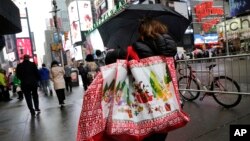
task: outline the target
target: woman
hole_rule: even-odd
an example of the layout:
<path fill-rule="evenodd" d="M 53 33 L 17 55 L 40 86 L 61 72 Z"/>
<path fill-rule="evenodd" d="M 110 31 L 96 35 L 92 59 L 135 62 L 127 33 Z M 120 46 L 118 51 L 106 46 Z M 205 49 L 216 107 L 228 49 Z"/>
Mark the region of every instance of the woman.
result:
<path fill-rule="evenodd" d="M 134 50 L 136 51 L 140 59 L 152 56 L 161 55 L 168 57 L 173 57 L 176 55 L 177 51 L 177 45 L 176 43 L 170 35 L 168 35 L 168 31 L 167 26 L 163 24 L 159 21 L 154 19 L 148 18 L 146 18 L 141 21 L 138 29 L 140 36 L 140 38 L 132 45 Z M 116 48 L 118 49 L 112 49 L 107 51 L 107 56 L 106 54 L 105 62 L 106 64 L 110 64 L 116 62 L 116 59 L 125 59 L 126 57 L 126 49 L 120 48 Z"/>
<path fill-rule="evenodd" d="M 171 36 L 167 34 L 168 32 L 167 27 L 159 21 L 154 19 L 146 18 L 141 21 L 138 31 L 139 29 L 140 38 L 133 44 L 133 48 L 137 53 L 140 59 L 152 56 L 162 55 L 163 56 L 170 57 L 174 57 L 177 52 L 177 45 Z M 107 53 L 107 56 L 105 60 L 107 65 L 109 63 L 113 63 L 119 58 L 124 58 L 124 54 L 127 54 L 125 53 L 121 49 L 117 49 L 115 50 Z M 151 135 L 143 140 L 144 141 L 164 141 L 168 134 L 164 133 L 157 133 Z"/>
<path fill-rule="evenodd" d="M 65 72 L 63 67 L 59 66 L 58 62 L 57 61 L 53 61 L 51 64 L 51 69 L 50 78 L 52 79 L 57 96 L 58 97 L 59 105 L 61 105 L 62 108 L 64 103 L 65 97 L 65 82 L 64 78 Z"/>
<path fill-rule="evenodd" d="M 146 19 L 142 21 L 139 27 L 140 39 L 136 42 L 133 45 L 133 47 L 139 56 L 139 58 L 144 58 L 157 55 L 161 55 L 169 57 L 173 57 L 176 55 L 177 51 L 177 45 L 170 35 L 167 34 L 168 31 L 166 26 L 159 21 L 157 20 L 150 19 Z"/>

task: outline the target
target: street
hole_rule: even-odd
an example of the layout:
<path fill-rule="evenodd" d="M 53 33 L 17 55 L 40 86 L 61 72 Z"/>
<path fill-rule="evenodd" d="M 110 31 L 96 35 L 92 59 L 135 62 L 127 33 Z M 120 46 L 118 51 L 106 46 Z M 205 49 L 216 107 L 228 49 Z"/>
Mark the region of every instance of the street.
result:
<path fill-rule="evenodd" d="M 76 137 L 78 121 L 81 109 L 83 93 L 83 88 L 81 85 L 77 87 L 73 87 L 73 92 L 66 94 L 65 108 L 60 108 L 57 98 L 55 94 L 46 96 L 42 93 L 39 93 L 41 113 L 34 118 L 31 117 L 25 102 L 25 100 L 19 101 L 16 96 L 12 96 L 13 101 L 7 102 L 0 102 L 0 137 L 1 141 L 75 141 Z M 240 104 L 231 109 L 224 109 L 213 100 L 213 98 L 207 97 L 202 101 L 196 100 L 193 102 L 185 102 L 184 111 L 190 115 L 191 121 L 184 127 L 170 132 L 166 141 L 229 141 L 229 124 L 250 124 L 250 112 L 249 110 L 250 96 L 244 96 Z"/>

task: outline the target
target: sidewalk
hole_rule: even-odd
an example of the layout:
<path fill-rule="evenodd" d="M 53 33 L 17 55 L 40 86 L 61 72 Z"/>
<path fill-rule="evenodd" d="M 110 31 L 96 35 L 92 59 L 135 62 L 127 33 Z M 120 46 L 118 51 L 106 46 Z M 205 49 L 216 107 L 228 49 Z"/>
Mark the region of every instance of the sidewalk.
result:
<path fill-rule="evenodd" d="M 9 102 L 0 102 L 0 140 L 3 141 L 75 141 L 76 139 L 77 126 L 82 104 L 83 86 L 73 87 L 73 92 L 66 94 L 65 108 L 61 109 L 58 103 L 55 93 L 51 96 L 46 96 L 41 93 L 39 94 L 41 114 L 33 118 L 31 117 L 25 102 L 25 100 L 19 101 L 16 96 L 12 97 L 13 100 Z M 225 109 L 220 106 L 210 97 L 206 97 L 202 102 L 198 100 L 194 102 L 185 102 L 184 110 L 191 116 L 191 121 L 183 128 L 170 132 L 166 141 L 229 141 L 229 124 L 250 124 L 250 112 L 249 110 L 250 96 L 244 96 L 240 104 L 236 107 L 232 109 Z"/>
<path fill-rule="evenodd" d="M 39 96 L 41 113 L 34 118 L 32 118 L 28 109 L 26 105 L 26 100 L 19 101 L 16 96 L 12 97 L 13 100 L 9 102 L 0 102 L 0 140 L 3 141 L 72 141 L 76 140 L 77 126 L 81 108 L 82 102 L 83 89 L 80 85 L 79 87 L 73 87 L 73 93 L 66 93 L 65 107 L 61 109 L 59 104 L 55 92 L 51 97 L 50 95 L 46 96 L 42 93 L 39 93 Z"/>
<path fill-rule="evenodd" d="M 166 141 L 229 141 L 229 128 L 231 124 L 246 124 L 250 125 L 250 109 L 249 111 L 250 96 L 243 96 L 240 104 L 235 107 L 231 109 L 226 109 L 217 104 L 212 97 L 206 97 L 203 102 L 198 100 L 198 99 L 193 102 L 186 102 L 184 107 L 184 111 L 190 115 L 191 120 L 186 127 L 170 132 L 168 137 Z"/>

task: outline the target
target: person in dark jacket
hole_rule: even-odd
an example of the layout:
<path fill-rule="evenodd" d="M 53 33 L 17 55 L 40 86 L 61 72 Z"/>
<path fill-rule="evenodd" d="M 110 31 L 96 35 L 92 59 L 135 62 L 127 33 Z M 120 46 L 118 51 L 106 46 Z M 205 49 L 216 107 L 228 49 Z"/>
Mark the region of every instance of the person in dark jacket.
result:
<path fill-rule="evenodd" d="M 139 28 L 140 37 L 132 46 L 133 48 L 141 59 L 144 58 L 152 56 L 161 55 L 169 57 L 173 57 L 176 55 L 177 51 L 177 44 L 169 34 L 167 34 L 168 31 L 166 26 L 159 21 L 157 20 L 147 18 L 142 21 L 141 22 Z M 105 63 L 108 64 L 114 63 L 117 59 L 126 59 L 126 53 L 127 55 L 126 49 L 121 48 L 117 48 L 115 49 L 111 49 L 107 51 L 107 54 L 105 59 Z"/>
<path fill-rule="evenodd" d="M 24 94 L 26 101 L 28 107 L 32 116 L 36 115 L 35 114 L 35 111 L 40 112 L 39 105 L 39 100 L 37 90 L 38 86 L 38 82 L 40 78 L 38 69 L 35 63 L 29 61 L 30 56 L 28 55 L 24 55 L 24 61 L 21 63 L 17 65 L 16 72 L 17 78 L 20 79 L 21 83 L 21 88 Z M 33 99 L 35 110 L 33 107 L 32 98 Z"/>
<path fill-rule="evenodd" d="M 50 83 L 50 72 L 49 70 L 43 62 L 42 66 L 43 67 L 39 69 L 40 79 L 42 90 L 46 96 L 48 93 L 48 89 L 49 87 L 50 95 L 54 94 L 53 93 Z"/>
<path fill-rule="evenodd" d="M 139 57 L 140 58 L 144 58 L 157 55 L 160 55 L 168 57 L 173 57 L 176 55 L 177 51 L 177 45 L 176 43 L 171 36 L 167 34 L 168 30 L 166 26 L 159 21 L 157 20 L 147 18 L 147 19 L 142 20 L 139 27 L 140 39 L 136 42 L 133 45 L 134 50 L 136 51 Z M 158 134 L 153 134 L 150 136 L 144 139 L 144 141 L 156 141 L 154 140 L 161 141 L 165 141 L 167 134 L 163 134 L 157 133 Z"/>
<path fill-rule="evenodd" d="M 145 19 L 141 21 L 138 31 L 139 29 L 140 36 L 139 40 L 133 44 L 133 47 L 139 56 L 140 58 L 144 58 L 156 55 L 161 55 L 169 57 L 173 57 L 176 55 L 177 51 L 177 45 L 176 43 L 171 36 L 167 34 L 168 30 L 166 26 L 160 22 L 160 21 L 148 18 Z"/>
<path fill-rule="evenodd" d="M 78 69 L 80 76 L 81 74 L 82 81 L 84 88 L 85 92 L 87 89 L 88 83 L 87 76 L 87 72 L 86 68 L 83 63 L 80 63 Z"/>
<path fill-rule="evenodd" d="M 140 38 L 132 45 L 134 50 L 135 50 L 138 55 L 140 59 L 148 57 L 160 55 L 168 57 L 173 57 L 176 55 L 177 51 L 177 45 L 173 38 L 168 34 L 168 30 L 166 26 L 159 21 L 154 19 L 146 18 L 145 19 L 141 21 L 140 25 L 138 31 L 139 29 Z M 106 64 L 110 63 L 114 63 L 117 59 L 121 59 L 121 58 L 125 59 L 124 51 L 120 49 L 115 49 L 107 53 L 106 60 Z M 144 139 L 143 141 L 165 141 L 167 134 L 165 133 L 155 133 Z"/>

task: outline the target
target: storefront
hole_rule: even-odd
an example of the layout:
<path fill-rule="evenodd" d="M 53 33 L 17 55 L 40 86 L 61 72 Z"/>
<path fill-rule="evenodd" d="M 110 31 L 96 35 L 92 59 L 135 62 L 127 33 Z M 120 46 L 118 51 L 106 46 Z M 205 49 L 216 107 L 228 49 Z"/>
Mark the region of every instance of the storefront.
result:
<path fill-rule="evenodd" d="M 232 50 L 236 52 L 248 52 L 250 45 L 250 15 L 246 15 L 248 16 L 237 17 L 237 18 L 230 19 L 224 22 L 217 24 L 217 32 L 219 36 L 219 39 L 223 40 L 228 42 L 229 48 L 229 50 Z M 225 31 L 226 28 L 226 33 Z"/>

